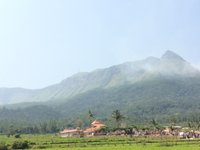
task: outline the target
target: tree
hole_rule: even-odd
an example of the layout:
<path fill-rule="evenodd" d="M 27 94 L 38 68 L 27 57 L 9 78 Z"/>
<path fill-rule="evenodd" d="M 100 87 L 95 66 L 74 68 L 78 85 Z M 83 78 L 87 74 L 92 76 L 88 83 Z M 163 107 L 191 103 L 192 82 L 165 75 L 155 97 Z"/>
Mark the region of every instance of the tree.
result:
<path fill-rule="evenodd" d="M 124 117 L 118 109 L 116 111 L 115 109 L 112 113 L 112 118 L 114 118 L 116 122 L 118 129 L 120 126 L 121 122 L 124 118 Z"/>
<path fill-rule="evenodd" d="M 160 130 L 160 132 L 163 128 L 164 127 L 160 126 L 158 122 L 154 119 L 153 118 L 150 122 L 154 129 L 155 130 Z"/>
<path fill-rule="evenodd" d="M 12 135 L 12 137 L 15 133 L 14 125 L 10 125 L 8 131 L 8 136 Z"/>
<path fill-rule="evenodd" d="M 82 128 L 83 124 L 82 120 L 80 119 L 79 118 L 76 122 L 76 127 L 78 128 Z"/>
<path fill-rule="evenodd" d="M 40 124 L 40 132 L 43 133 L 47 133 L 48 132 L 47 129 L 47 123 L 45 122 L 41 123 Z"/>
<path fill-rule="evenodd" d="M 49 130 L 51 133 L 55 133 L 58 132 L 57 122 L 54 120 L 50 120 L 50 122 L 48 124 Z"/>
<path fill-rule="evenodd" d="M 158 124 L 155 119 L 153 119 L 149 122 L 153 125 L 154 129 L 157 129 L 158 125 Z"/>
<path fill-rule="evenodd" d="M 91 111 L 90 109 L 88 112 L 90 123 L 91 123 L 94 118 L 94 115 Z"/>

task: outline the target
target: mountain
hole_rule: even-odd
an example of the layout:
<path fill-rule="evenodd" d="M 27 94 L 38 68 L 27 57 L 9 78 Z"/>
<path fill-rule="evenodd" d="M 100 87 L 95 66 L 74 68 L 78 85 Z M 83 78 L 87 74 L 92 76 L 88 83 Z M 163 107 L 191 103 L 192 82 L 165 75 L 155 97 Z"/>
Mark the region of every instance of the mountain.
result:
<path fill-rule="evenodd" d="M 28 102 L 39 101 L 44 101 L 61 99 L 65 99 L 73 96 L 77 94 L 83 93 L 90 90 L 97 88 L 107 88 L 111 87 L 125 84 L 129 82 L 134 82 L 140 79 L 141 74 L 145 73 L 146 69 L 147 71 L 149 67 L 151 67 L 157 63 L 158 63 L 159 59 L 155 58 L 152 57 L 142 61 L 132 62 L 125 63 L 117 66 L 113 66 L 109 68 L 103 69 L 99 69 L 89 73 L 79 73 L 72 76 L 64 80 L 58 84 L 47 87 L 42 89 L 32 90 L 25 89 L 19 88 L 1 88 L 0 91 L 0 102 L 5 104 L 8 103 Z"/>
<path fill-rule="evenodd" d="M 28 117 L 30 119 L 37 120 L 37 117 L 50 119 L 48 115 L 58 118 L 66 117 L 69 118 L 74 118 L 82 116 L 90 110 L 94 111 L 98 118 L 108 118 L 113 110 L 118 109 L 129 118 L 136 120 L 143 120 L 139 118 L 150 118 L 154 117 L 159 118 L 175 114 L 180 115 L 185 115 L 196 112 L 199 112 L 200 104 L 200 71 L 192 66 L 191 64 L 175 53 L 171 51 L 166 51 L 161 58 L 151 57 L 139 61 L 129 62 L 103 69 L 99 69 L 92 72 L 78 73 L 66 79 L 55 85 L 49 86 L 43 89 L 31 90 L 19 88 L 0 88 L 0 102 L 6 104 L 13 104 L 11 105 L 4 105 L 5 108 L 0 109 L 1 111 L 0 120 L 6 116 L 8 118 L 18 118 L 20 121 L 20 116 L 28 121 Z M 35 107 L 37 111 L 29 111 L 34 110 Z M 40 110 L 44 107 L 44 111 Z M 12 113 L 8 111 L 12 109 Z"/>
<path fill-rule="evenodd" d="M 10 104 L 24 102 L 34 102 L 62 100 L 65 99 L 65 101 L 70 98 L 79 94 L 98 88 L 109 89 L 109 88 L 128 84 L 133 83 L 150 78 L 157 76 L 174 77 L 178 77 L 179 76 L 184 77 L 184 76 L 188 77 L 192 77 L 199 76 L 199 71 L 191 66 L 191 65 L 178 55 L 171 51 L 167 51 L 161 58 L 150 57 L 141 61 L 129 62 L 104 69 L 99 69 L 92 72 L 79 73 L 72 76 L 55 85 L 49 86 L 45 88 L 41 89 L 33 90 L 18 88 L 0 88 L 0 104 Z"/>

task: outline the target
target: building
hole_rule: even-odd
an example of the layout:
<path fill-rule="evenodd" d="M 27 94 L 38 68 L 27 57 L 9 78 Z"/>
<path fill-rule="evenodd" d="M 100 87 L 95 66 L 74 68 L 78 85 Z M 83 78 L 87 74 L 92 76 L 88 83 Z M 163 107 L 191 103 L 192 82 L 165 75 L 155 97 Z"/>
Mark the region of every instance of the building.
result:
<path fill-rule="evenodd" d="M 83 131 L 85 136 L 92 136 L 97 135 L 102 128 L 106 126 L 101 122 L 96 120 L 91 123 L 91 127 L 86 129 L 86 130 Z"/>
<path fill-rule="evenodd" d="M 77 128 L 78 129 L 65 129 L 59 133 L 61 137 L 79 137 L 88 136 L 101 135 L 101 133 L 99 131 L 104 127 L 106 126 L 101 122 L 96 120 L 91 123 L 91 127 L 84 130 L 81 130 Z"/>
<path fill-rule="evenodd" d="M 59 133 L 61 137 L 82 137 L 83 135 L 83 131 L 79 129 L 65 129 Z"/>

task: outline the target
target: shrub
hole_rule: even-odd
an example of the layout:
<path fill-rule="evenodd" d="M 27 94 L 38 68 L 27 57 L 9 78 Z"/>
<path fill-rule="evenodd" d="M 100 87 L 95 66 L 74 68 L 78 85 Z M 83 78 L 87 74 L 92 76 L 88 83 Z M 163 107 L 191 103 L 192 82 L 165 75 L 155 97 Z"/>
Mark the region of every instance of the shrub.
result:
<path fill-rule="evenodd" d="M 27 149 L 29 146 L 28 141 L 15 141 L 12 145 L 12 149 Z"/>
<path fill-rule="evenodd" d="M 16 134 L 15 137 L 16 138 L 21 138 L 21 135 L 20 134 Z"/>

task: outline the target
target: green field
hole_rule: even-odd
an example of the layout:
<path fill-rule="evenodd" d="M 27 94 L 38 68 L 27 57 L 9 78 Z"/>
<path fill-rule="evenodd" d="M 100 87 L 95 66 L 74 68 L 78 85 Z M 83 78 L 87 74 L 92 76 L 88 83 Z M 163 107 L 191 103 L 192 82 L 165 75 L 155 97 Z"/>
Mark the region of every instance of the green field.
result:
<path fill-rule="evenodd" d="M 1 135 L 0 138 L 0 143 L 3 143 L 8 146 L 9 149 L 12 149 L 12 144 L 17 141 L 19 142 L 28 141 L 29 149 L 43 149 L 47 150 L 56 149 L 60 150 L 64 149 L 75 150 L 122 150 L 120 149 L 129 150 L 196 150 L 200 149 L 200 139 L 191 140 L 185 139 L 187 140 L 182 140 L 175 138 L 168 138 L 164 137 L 160 138 L 145 137 L 147 138 L 135 137 L 132 138 L 128 137 L 101 137 L 79 138 L 62 138 L 58 136 L 54 135 L 21 135 L 21 138 L 10 137 L 4 136 L 6 135 Z M 1 150 L 1 146 L 0 149 Z"/>

